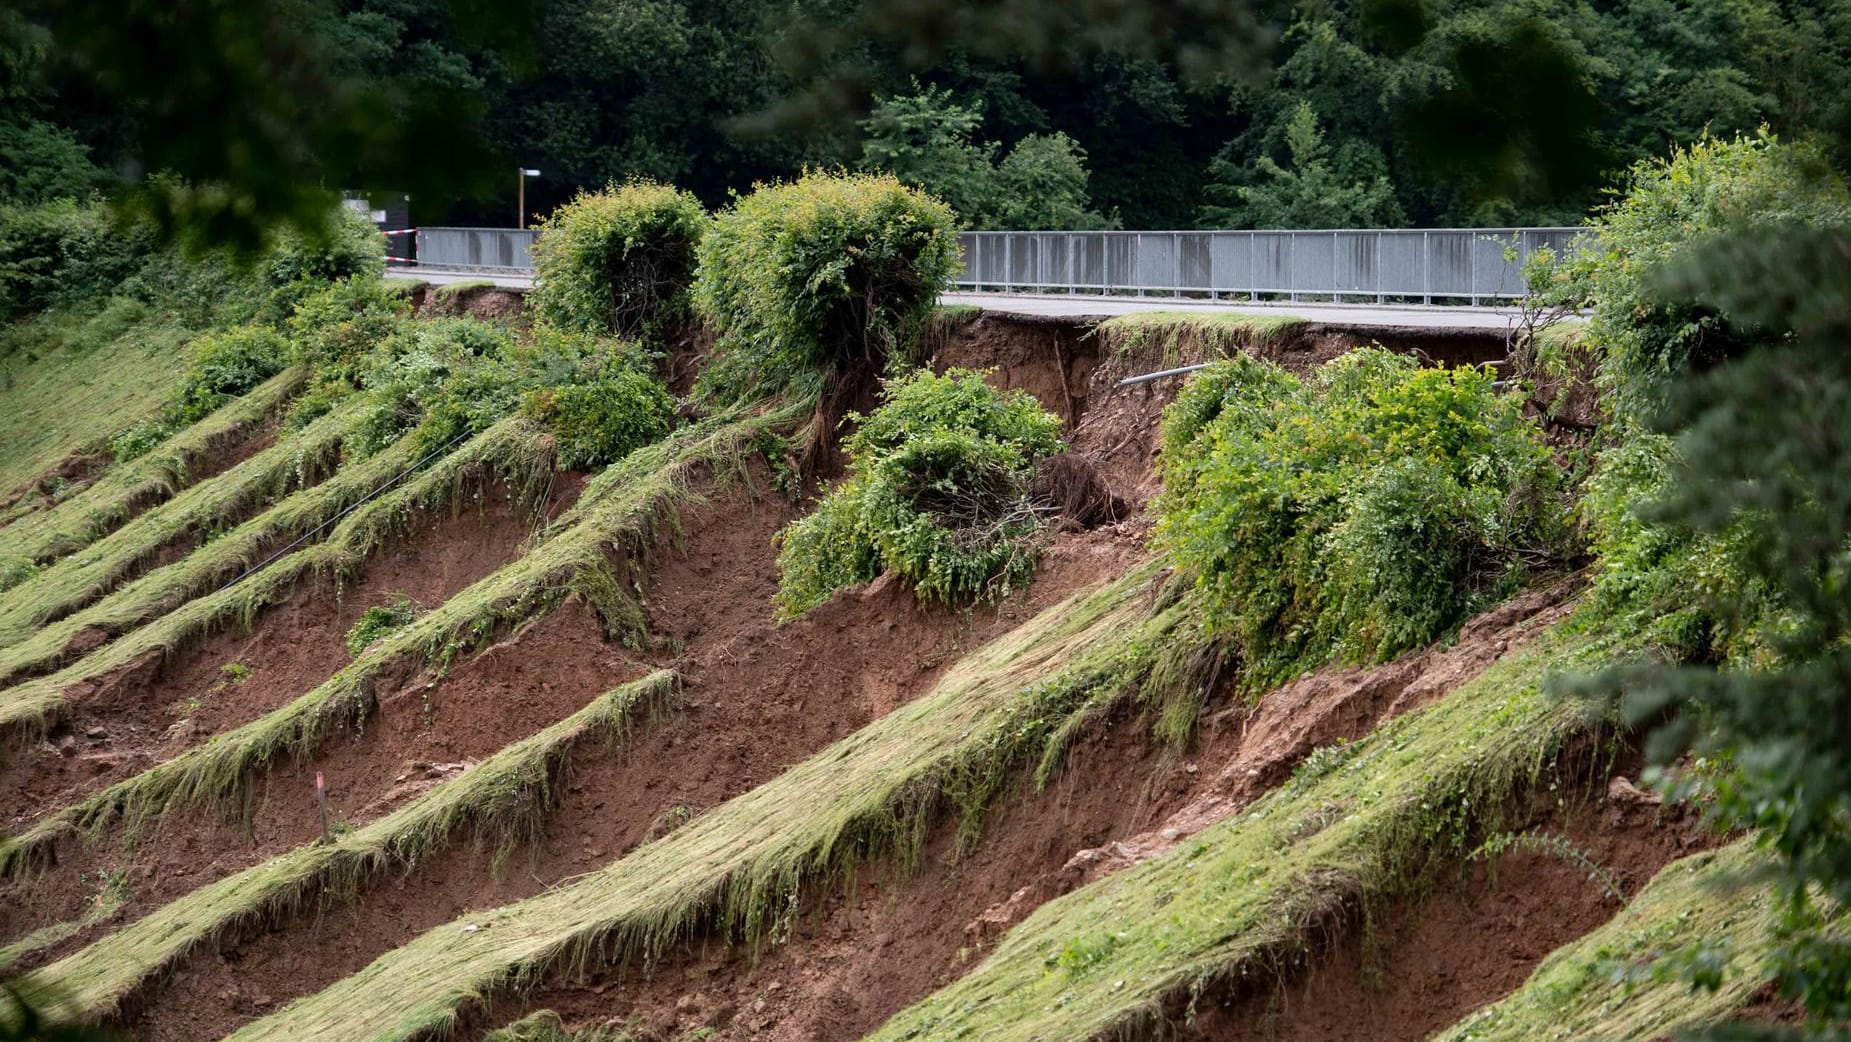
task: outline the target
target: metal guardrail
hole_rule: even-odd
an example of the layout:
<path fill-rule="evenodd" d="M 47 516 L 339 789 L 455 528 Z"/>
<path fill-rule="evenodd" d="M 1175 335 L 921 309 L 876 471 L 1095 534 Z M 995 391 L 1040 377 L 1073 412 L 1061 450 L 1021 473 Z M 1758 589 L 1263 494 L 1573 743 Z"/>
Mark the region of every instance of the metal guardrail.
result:
<path fill-rule="evenodd" d="M 1565 253 L 1583 229 L 1568 227 L 1535 228 L 1272 231 L 963 232 L 958 236 L 965 263 L 956 288 L 983 291 L 1265 299 L 1313 298 L 1418 302 L 1504 300 L 1525 296 L 1521 265 L 1539 247 Z M 531 273 L 534 230 L 474 228 L 420 228 L 416 235 L 416 261 L 420 266 L 492 273 Z"/>
<path fill-rule="evenodd" d="M 966 266 L 955 285 L 968 290 L 1299 299 L 1303 297 L 1409 301 L 1515 299 L 1526 295 L 1521 266 L 1534 250 L 1547 247 L 1561 254 L 1584 229 L 1569 227 L 1538 228 L 1274 231 L 1072 232 L 966 232 L 959 235 Z M 1507 260 L 1506 249 L 1514 246 L 1515 258 Z"/>
<path fill-rule="evenodd" d="M 449 268 L 461 270 L 511 274 L 527 274 L 533 270 L 531 247 L 539 234 L 537 230 L 477 228 L 435 227 L 418 229 L 416 236 L 416 261 L 421 266 Z"/>

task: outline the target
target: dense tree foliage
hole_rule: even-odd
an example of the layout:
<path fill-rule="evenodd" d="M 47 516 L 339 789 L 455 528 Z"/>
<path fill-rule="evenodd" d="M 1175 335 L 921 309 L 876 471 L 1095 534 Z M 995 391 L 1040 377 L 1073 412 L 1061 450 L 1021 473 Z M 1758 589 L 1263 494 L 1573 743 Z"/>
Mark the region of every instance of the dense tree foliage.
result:
<path fill-rule="evenodd" d="M 29 204 L 164 169 L 181 177 L 144 196 L 159 216 L 230 234 L 251 215 L 301 215 L 341 188 L 412 190 L 420 221 L 511 222 L 516 163 L 545 171 L 529 188 L 529 211 L 543 213 L 581 191 L 640 176 L 677 184 L 717 207 L 731 191 L 819 166 L 872 166 L 946 195 L 967 225 L 1086 225 L 1112 214 L 1126 227 L 1574 221 L 1595 201 L 1608 171 L 1711 132 L 1835 130 L 1851 119 L 1851 11 L 1832 0 L 1625 0 L 1601 5 L 1505 0 L 1160 3 L 956 4 L 935 0 L 536 0 L 509 6 L 447 0 L 271 0 L 230 6 L 34 2 L 0 15 L 0 195 Z"/>

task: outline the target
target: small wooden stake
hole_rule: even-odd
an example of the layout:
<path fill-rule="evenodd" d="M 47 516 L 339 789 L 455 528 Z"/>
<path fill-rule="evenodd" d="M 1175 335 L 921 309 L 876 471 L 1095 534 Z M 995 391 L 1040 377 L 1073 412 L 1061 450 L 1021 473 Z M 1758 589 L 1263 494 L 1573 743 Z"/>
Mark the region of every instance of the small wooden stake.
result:
<path fill-rule="evenodd" d="M 321 835 L 322 842 L 328 843 L 333 841 L 330 833 L 327 798 L 323 773 L 318 771 L 315 779 L 316 795 L 320 813 Z"/>

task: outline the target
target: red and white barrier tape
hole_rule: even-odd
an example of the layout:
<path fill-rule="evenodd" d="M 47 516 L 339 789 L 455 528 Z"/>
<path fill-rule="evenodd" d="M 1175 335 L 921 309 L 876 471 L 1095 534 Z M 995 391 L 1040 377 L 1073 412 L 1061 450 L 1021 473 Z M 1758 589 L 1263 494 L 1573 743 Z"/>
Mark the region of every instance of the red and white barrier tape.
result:
<path fill-rule="evenodd" d="M 409 229 L 382 231 L 381 234 L 387 236 L 404 235 L 417 233 L 418 229 L 414 228 Z"/>

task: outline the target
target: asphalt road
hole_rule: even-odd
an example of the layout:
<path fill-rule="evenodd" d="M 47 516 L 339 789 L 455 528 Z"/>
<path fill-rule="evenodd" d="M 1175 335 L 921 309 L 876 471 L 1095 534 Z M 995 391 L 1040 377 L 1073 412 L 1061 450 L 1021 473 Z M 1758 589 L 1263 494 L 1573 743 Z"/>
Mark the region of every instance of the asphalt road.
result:
<path fill-rule="evenodd" d="M 1294 316 L 1309 321 L 1361 327 L 1388 327 L 1490 331 L 1502 335 L 1516 324 L 1520 316 L 1519 308 L 1446 306 L 1308 303 L 1234 303 L 1160 297 L 1111 297 L 1072 295 L 1029 295 L 982 293 L 946 293 L 941 299 L 943 304 L 976 306 L 995 312 L 1055 317 L 1102 317 L 1156 311 Z M 490 275 L 409 268 L 394 270 L 392 277 L 423 280 L 437 285 L 470 281 L 487 281 L 506 288 L 531 289 L 532 278 L 524 275 Z"/>

